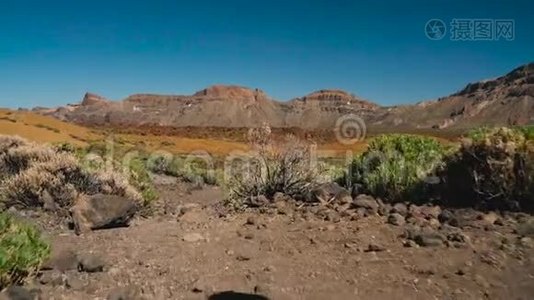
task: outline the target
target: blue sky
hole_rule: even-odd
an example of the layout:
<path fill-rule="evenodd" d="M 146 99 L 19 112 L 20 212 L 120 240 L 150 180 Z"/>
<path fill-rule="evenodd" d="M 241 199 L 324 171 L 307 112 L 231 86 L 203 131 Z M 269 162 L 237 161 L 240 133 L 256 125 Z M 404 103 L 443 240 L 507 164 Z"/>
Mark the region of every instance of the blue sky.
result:
<path fill-rule="evenodd" d="M 440 0 L 428 1 L 299 1 L 231 1 L 134 1 L 57 1 L 1 0 L 0 8 L 0 107 L 52 106 L 79 101 L 87 90 L 118 100 L 134 93 L 188 94 L 212 84 L 236 84 L 263 89 L 275 99 L 285 100 L 324 88 L 340 88 L 384 105 L 415 102 L 447 95 L 458 90 L 469 82 L 501 75 L 520 65 L 534 60 L 534 1 L 468 1 Z M 449 33 L 440 41 L 429 40 L 424 33 L 425 22 L 433 18 L 442 19 L 448 25 L 455 18 L 515 19 L 515 41 L 451 41 Z"/>

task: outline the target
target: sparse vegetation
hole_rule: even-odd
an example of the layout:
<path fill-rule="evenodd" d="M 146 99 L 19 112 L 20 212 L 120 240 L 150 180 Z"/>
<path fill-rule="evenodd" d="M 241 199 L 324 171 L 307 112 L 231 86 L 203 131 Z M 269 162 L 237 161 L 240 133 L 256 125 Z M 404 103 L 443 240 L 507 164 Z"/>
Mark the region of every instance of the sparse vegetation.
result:
<path fill-rule="evenodd" d="M 425 200 L 424 186 L 423 181 L 442 165 L 442 160 L 445 150 L 440 143 L 432 138 L 412 135 L 391 134 L 377 137 L 371 141 L 367 150 L 353 161 L 349 171 L 349 184 L 358 184 L 362 186 L 364 191 L 392 202 L 399 201 L 418 201 Z"/>
<path fill-rule="evenodd" d="M 40 234 L 34 227 L 27 224 L 6 213 L 0 213 L 0 290 L 11 284 L 18 283 L 35 273 L 43 262 L 48 256 L 50 252 L 50 246 L 41 238 Z"/>
<path fill-rule="evenodd" d="M 483 209 L 525 210 L 534 211 L 534 147 L 528 141 L 524 130 L 508 128 L 484 128 L 472 132 L 464 139 L 458 152 L 448 158 L 445 174 L 447 185 L 445 189 L 446 195 L 444 199 L 450 205 L 477 207 Z"/>
<path fill-rule="evenodd" d="M 18 122 L 17 121 L 16 119 L 13 119 L 6 116 L 2 117 L 0 117 L 0 120 L 3 120 L 8 121 L 14 123 Z"/>
<path fill-rule="evenodd" d="M 48 197 L 53 199 L 56 205 L 62 208 L 66 208 L 70 206 L 80 193 L 89 194 L 103 193 L 129 197 L 134 200 L 141 201 L 139 193 L 121 175 L 116 172 L 92 171 L 84 168 L 82 166 L 73 154 L 52 148 L 31 143 L 16 137 L 0 136 L 0 169 L 2 173 L 0 180 L 0 201 L 4 206 L 35 207 L 43 206 Z"/>
<path fill-rule="evenodd" d="M 211 165 L 214 162 L 210 155 L 203 157 L 202 155 L 186 157 L 161 155 L 157 155 L 150 158 L 147 162 L 149 171 L 158 174 L 163 174 L 176 177 L 187 182 L 199 184 L 217 185 L 223 183 L 223 173 L 222 169 L 215 169 L 215 166 Z"/>
<path fill-rule="evenodd" d="M 60 130 L 56 128 L 52 127 L 48 125 L 42 124 L 35 124 L 37 125 L 33 125 L 38 128 L 42 128 L 48 130 L 49 130 L 56 133 L 60 133 Z"/>
<path fill-rule="evenodd" d="M 252 130 L 249 134 L 249 140 L 257 155 L 243 158 L 237 169 L 226 170 L 228 176 L 226 186 L 228 193 L 227 203 L 235 208 L 239 208 L 249 205 L 252 198 L 261 195 L 271 198 L 275 193 L 279 192 L 296 199 L 303 198 L 318 181 L 316 168 L 312 165 L 309 146 L 292 137 L 288 137 L 284 143 L 276 143 L 271 139 L 269 127 L 265 126 L 263 128 Z"/>
<path fill-rule="evenodd" d="M 108 173 L 123 173 L 125 170 L 128 181 L 134 188 L 138 190 L 143 200 L 143 206 L 146 207 L 150 205 L 150 203 L 158 198 L 158 194 L 154 187 L 146 165 L 148 155 L 144 152 L 138 149 L 129 147 L 113 145 L 109 145 L 103 142 L 94 142 L 83 148 L 77 149 L 76 155 L 82 163 L 86 169 L 92 170 L 95 172 L 101 172 L 105 170 Z"/>

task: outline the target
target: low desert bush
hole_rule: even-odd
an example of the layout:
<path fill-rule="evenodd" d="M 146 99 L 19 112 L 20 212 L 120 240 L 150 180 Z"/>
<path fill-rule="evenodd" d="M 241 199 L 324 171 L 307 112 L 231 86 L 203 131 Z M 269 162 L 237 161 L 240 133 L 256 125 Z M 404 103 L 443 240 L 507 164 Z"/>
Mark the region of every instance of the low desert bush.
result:
<path fill-rule="evenodd" d="M 123 166 L 129 168 L 129 181 L 141 194 L 143 201 L 145 207 L 150 205 L 150 203 L 156 200 L 159 196 L 154 186 L 148 170 L 146 166 L 146 161 L 141 158 L 135 158 L 131 160 L 128 166 Z"/>
<path fill-rule="evenodd" d="M 402 201 L 411 201 L 416 202 L 424 200 L 428 196 L 425 192 L 425 179 L 432 175 L 436 169 L 442 165 L 442 160 L 445 150 L 443 146 L 433 138 L 411 135 L 392 134 L 376 137 L 371 141 L 367 150 L 355 159 L 350 167 L 348 177 L 350 183 L 361 185 L 365 192 L 391 202 Z"/>
<path fill-rule="evenodd" d="M 2 173 L 0 180 L 0 202 L 6 207 L 14 206 L 23 207 L 39 207 L 43 205 L 47 198 L 52 198 L 57 206 L 61 208 L 68 208 L 80 193 L 89 194 L 103 193 L 129 197 L 141 202 L 141 196 L 120 173 L 114 172 L 93 171 L 84 168 L 77 158 L 71 153 L 49 147 L 31 143 L 19 138 L 0 136 L 0 169 Z"/>
<path fill-rule="evenodd" d="M 529 143 L 523 130 L 515 128 L 485 128 L 476 130 L 463 139 L 461 148 L 447 159 L 447 166 L 443 172 L 446 184 L 443 201 L 450 205 L 475 207 L 483 209 L 522 210 L 534 211 L 534 148 Z"/>
<path fill-rule="evenodd" d="M 181 157 L 175 157 L 163 155 L 157 155 L 150 158 L 147 163 L 149 171 L 158 174 L 163 174 L 179 178 L 184 181 L 199 184 L 217 185 L 222 183 L 223 177 L 222 170 L 217 171 L 210 165 L 199 155 L 196 159 L 192 156 L 193 159 L 189 159 Z M 210 157 L 208 157 L 208 161 L 212 161 Z"/>
<path fill-rule="evenodd" d="M 128 182 L 134 189 L 138 190 L 142 200 L 143 206 L 148 207 L 152 201 L 156 200 L 159 196 L 150 177 L 147 165 L 147 154 L 135 148 L 125 147 L 120 145 L 102 142 L 92 142 L 87 147 L 75 150 L 75 154 L 78 158 L 84 169 L 96 173 L 107 174 L 106 176 L 122 177 L 116 182 Z M 128 159 L 129 154 L 133 155 Z"/>
<path fill-rule="evenodd" d="M 36 272 L 40 266 L 50 253 L 50 245 L 42 239 L 39 232 L 32 226 L 21 221 L 6 213 L 0 213 L 0 290 L 9 285 L 19 283 Z"/>
<path fill-rule="evenodd" d="M 249 140 L 255 153 L 247 157 L 243 157 L 241 163 L 237 169 L 230 166 L 225 166 L 226 174 L 225 182 L 228 193 L 227 202 L 236 209 L 249 205 L 252 198 L 261 195 L 271 198 L 275 193 L 280 192 L 295 199 L 304 198 L 313 186 L 318 183 L 317 171 L 311 160 L 310 147 L 294 137 L 288 137 L 284 143 L 277 143 L 271 140 L 269 127 L 265 126 L 262 128 L 249 131 Z"/>

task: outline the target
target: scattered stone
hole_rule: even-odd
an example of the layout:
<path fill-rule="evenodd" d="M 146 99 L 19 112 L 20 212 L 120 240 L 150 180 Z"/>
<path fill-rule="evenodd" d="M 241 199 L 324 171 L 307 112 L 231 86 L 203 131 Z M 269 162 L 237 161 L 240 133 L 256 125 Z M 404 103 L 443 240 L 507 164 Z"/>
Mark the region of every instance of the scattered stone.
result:
<path fill-rule="evenodd" d="M 455 274 L 462 276 L 466 274 L 466 273 L 464 269 L 461 268 L 457 270 Z"/>
<path fill-rule="evenodd" d="M 134 216 L 138 208 L 134 200 L 124 197 L 113 195 L 98 194 L 90 196 L 82 195 L 76 200 L 75 204 L 70 210 L 75 228 L 75 233 L 80 234 L 92 230 L 110 228 L 123 226 L 127 226 L 132 217 Z"/>
<path fill-rule="evenodd" d="M 516 230 L 519 235 L 523 236 L 527 236 L 534 237 L 534 220 L 530 220 L 522 223 L 518 225 L 517 230 Z"/>
<path fill-rule="evenodd" d="M 252 233 L 246 233 L 244 236 L 245 239 L 250 240 L 254 239 L 254 234 Z"/>
<path fill-rule="evenodd" d="M 328 221 L 333 222 L 335 223 L 340 222 L 340 218 L 339 214 L 334 211 L 331 211 L 327 214 L 326 219 Z"/>
<path fill-rule="evenodd" d="M 407 206 L 403 203 L 397 203 L 395 204 L 394 204 L 390 211 L 390 213 L 396 213 L 401 215 L 404 217 L 408 214 L 408 210 Z"/>
<path fill-rule="evenodd" d="M 401 226 L 405 224 L 405 219 L 401 214 L 397 213 L 393 213 L 389 215 L 388 219 L 388 223 L 397 226 Z"/>
<path fill-rule="evenodd" d="M 372 214 L 376 214 L 377 213 L 379 209 L 379 205 L 376 200 L 372 197 L 368 195 L 363 194 L 359 194 L 356 198 L 353 203 L 354 207 L 358 209 L 363 208 L 372 213 Z"/>
<path fill-rule="evenodd" d="M 257 221 L 255 217 L 253 216 L 249 216 L 247 219 L 246 224 L 249 225 L 256 225 L 257 223 Z"/>
<path fill-rule="evenodd" d="M 40 284 L 46 285 L 57 286 L 61 286 L 65 284 L 65 279 L 62 273 L 58 271 L 53 270 L 51 271 L 44 272 L 39 276 L 38 280 Z"/>
<path fill-rule="evenodd" d="M 265 196 L 264 195 L 260 195 L 258 196 L 254 196 L 250 197 L 249 204 L 252 207 L 263 207 L 269 204 L 270 203 L 269 199 Z"/>
<path fill-rule="evenodd" d="M 415 242 L 416 241 L 411 240 L 406 240 L 403 242 L 403 246 L 409 248 L 416 248 L 420 246 Z"/>
<path fill-rule="evenodd" d="M 196 242 L 204 240 L 204 238 L 201 234 L 197 233 L 188 233 L 183 236 L 182 240 L 186 242 Z"/>
<path fill-rule="evenodd" d="M 422 214 L 424 218 L 428 219 L 433 218 L 438 218 L 442 211 L 440 207 L 438 206 L 432 206 L 424 205 L 419 208 L 420 213 Z"/>
<path fill-rule="evenodd" d="M 528 237 L 521 237 L 519 241 L 520 246 L 530 249 L 530 248 L 534 248 L 534 240 L 532 238 Z"/>
<path fill-rule="evenodd" d="M 355 216 L 356 214 L 357 218 L 361 218 L 359 219 L 369 216 L 369 214 L 365 208 L 361 207 L 355 210 Z"/>
<path fill-rule="evenodd" d="M 461 232 L 452 232 L 447 235 L 447 240 L 453 242 L 465 243 L 469 242 L 469 237 L 463 233 Z"/>
<path fill-rule="evenodd" d="M 327 225 L 325 229 L 327 230 L 325 231 L 334 231 L 336 228 L 336 226 L 332 224 L 328 225 Z"/>
<path fill-rule="evenodd" d="M 109 300 L 136 300 L 141 299 L 140 294 L 140 292 L 138 288 L 130 286 L 126 287 L 121 287 L 113 289 L 108 295 L 106 299 Z"/>
<path fill-rule="evenodd" d="M 479 217 L 479 219 L 487 224 L 492 225 L 500 218 L 495 212 L 488 212 L 490 213 L 482 214 Z"/>
<path fill-rule="evenodd" d="M 442 223 L 447 223 L 454 218 L 455 218 L 455 215 L 449 210 L 443 210 L 438 216 L 438 220 Z"/>
<path fill-rule="evenodd" d="M 433 218 L 428 221 L 429 226 L 435 229 L 439 228 L 441 225 L 440 221 L 437 219 L 436 219 Z"/>
<path fill-rule="evenodd" d="M 392 208 L 390 204 L 386 204 L 380 203 L 379 204 L 378 214 L 381 216 L 385 216 L 389 214 L 391 212 Z"/>
<path fill-rule="evenodd" d="M 386 250 L 386 248 L 380 245 L 374 243 L 370 243 L 372 244 L 369 244 L 367 250 L 366 248 L 365 252 L 381 252 Z"/>
<path fill-rule="evenodd" d="M 283 215 L 289 215 L 290 213 L 290 209 L 287 203 L 288 202 L 283 201 L 279 201 L 274 203 L 275 207 L 278 214 Z"/>
<path fill-rule="evenodd" d="M 70 276 L 72 277 L 66 277 L 64 283 L 67 288 L 74 290 L 81 290 L 84 286 L 85 288 L 85 282 L 82 280 L 76 277 Z"/>
<path fill-rule="evenodd" d="M 414 241 L 419 245 L 423 247 L 432 247 L 439 246 L 443 245 L 444 239 L 445 241 L 444 237 L 437 233 L 422 233 L 415 236 Z"/>
<path fill-rule="evenodd" d="M 334 202 L 337 203 L 343 203 L 352 199 L 351 194 L 344 188 L 335 183 L 325 183 L 312 190 L 307 200 L 307 201 L 311 202 L 330 203 Z"/>
<path fill-rule="evenodd" d="M 244 254 L 240 254 L 236 256 L 236 259 L 239 261 L 248 261 L 252 258 L 249 256 Z"/>
<path fill-rule="evenodd" d="M 82 272 L 92 273 L 99 272 L 103 272 L 104 270 L 105 263 L 100 257 L 93 254 L 86 254 L 80 256 L 78 270 Z"/>
<path fill-rule="evenodd" d="M 201 206 L 200 205 L 196 203 L 186 203 L 188 204 L 184 204 L 179 207 L 179 215 L 181 216 L 186 214 L 187 213 L 197 209 Z"/>
<path fill-rule="evenodd" d="M 420 234 L 421 233 L 421 229 L 418 227 L 414 225 L 407 225 L 404 229 L 404 231 L 402 235 L 401 236 L 409 240 L 414 240 L 416 236 Z"/>
<path fill-rule="evenodd" d="M 48 260 L 42 265 L 41 270 L 57 270 L 62 272 L 70 270 L 77 270 L 79 263 L 77 255 L 73 251 L 67 250 L 65 251 L 56 252 L 52 251 L 52 254 Z"/>
<path fill-rule="evenodd" d="M 422 221 L 419 219 L 413 216 L 410 216 L 410 215 L 406 218 L 405 219 L 406 223 L 413 225 L 422 225 Z"/>
<path fill-rule="evenodd" d="M 0 300 L 31 300 L 35 299 L 34 295 L 29 291 L 23 287 L 21 286 L 14 285 L 7 288 L 1 293 L 0 294 Z"/>

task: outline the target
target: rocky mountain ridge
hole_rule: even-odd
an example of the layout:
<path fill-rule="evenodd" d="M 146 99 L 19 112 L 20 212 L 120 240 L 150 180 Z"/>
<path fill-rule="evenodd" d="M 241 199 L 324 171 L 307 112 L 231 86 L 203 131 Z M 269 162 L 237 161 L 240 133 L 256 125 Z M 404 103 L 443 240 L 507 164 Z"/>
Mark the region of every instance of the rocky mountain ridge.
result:
<path fill-rule="evenodd" d="M 60 119 L 85 125 L 112 126 L 148 125 L 153 126 L 184 127 L 222 127 L 231 128 L 254 127 L 267 123 L 273 127 L 283 128 L 292 127 L 307 129 L 322 129 L 334 127 L 337 119 L 346 115 L 353 114 L 363 119 L 367 126 L 376 128 L 427 129 L 464 128 L 482 125 L 522 125 L 534 123 L 534 63 L 529 63 L 518 68 L 499 78 L 471 83 L 456 93 L 434 100 L 411 105 L 384 107 L 341 90 L 329 89 L 318 90 L 307 95 L 284 102 L 274 100 L 261 90 L 232 85 L 214 85 L 190 95 L 170 95 L 136 94 L 119 101 L 112 101 L 92 93 L 87 93 L 80 103 L 54 109 L 35 109 L 41 113 L 53 116 Z"/>

